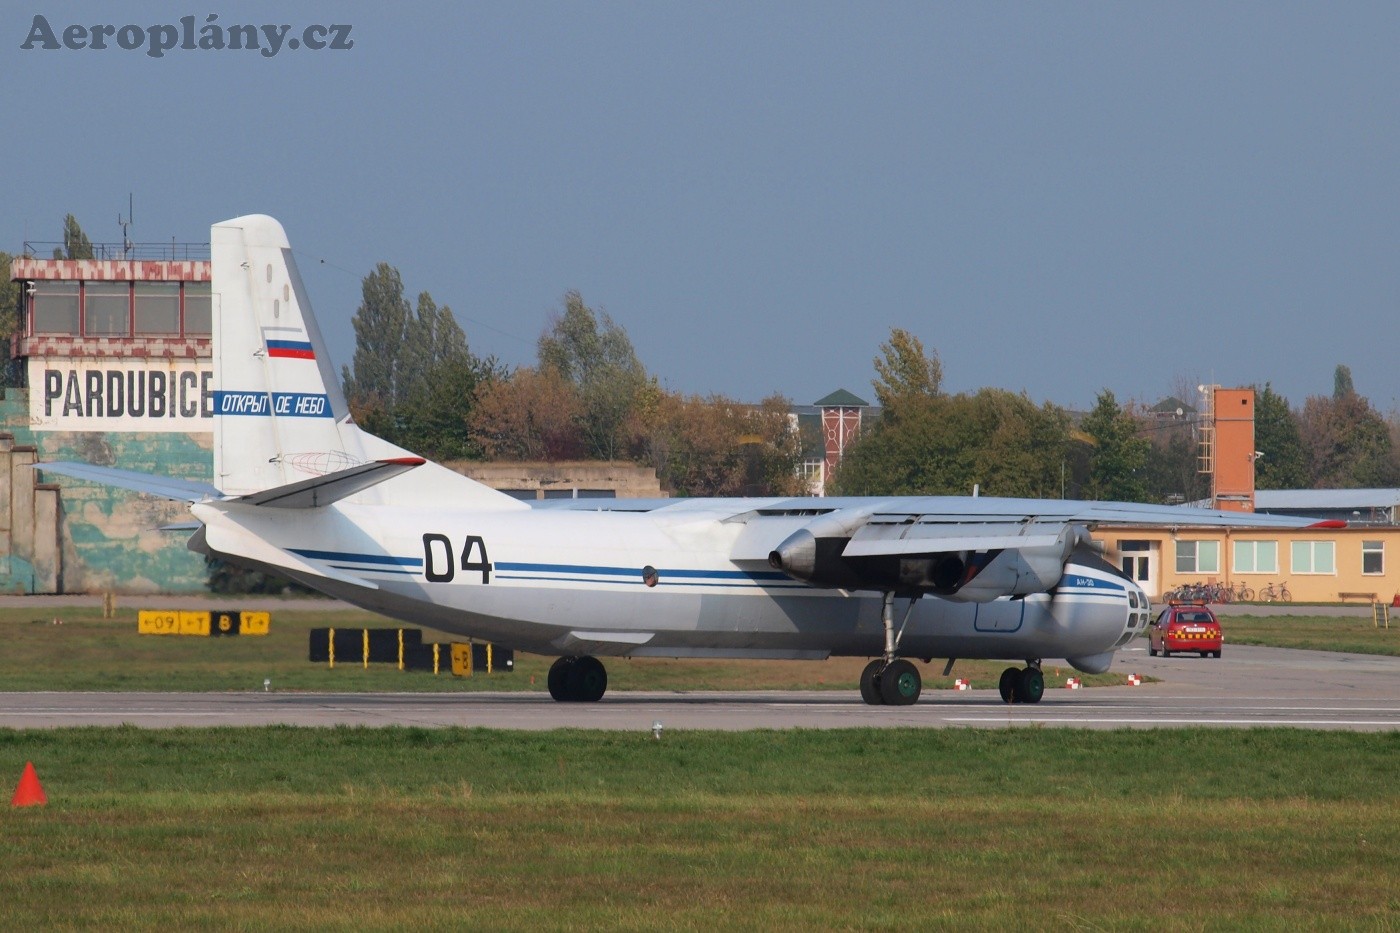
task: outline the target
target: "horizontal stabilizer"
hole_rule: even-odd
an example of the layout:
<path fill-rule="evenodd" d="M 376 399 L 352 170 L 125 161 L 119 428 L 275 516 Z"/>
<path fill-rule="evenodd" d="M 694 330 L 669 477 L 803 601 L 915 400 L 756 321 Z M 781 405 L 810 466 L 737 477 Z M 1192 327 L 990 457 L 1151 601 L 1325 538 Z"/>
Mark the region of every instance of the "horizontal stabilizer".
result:
<path fill-rule="evenodd" d="M 279 508 L 302 509 L 325 506 L 355 494 L 424 464 L 425 459 L 417 457 L 402 457 L 363 464 L 347 469 L 238 497 L 234 501 L 246 504 Z"/>
<path fill-rule="evenodd" d="M 41 462 L 33 465 L 36 469 L 73 478 L 136 491 L 177 501 L 196 502 L 209 498 L 219 498 L 223 495 L 211 484 L 198 481 L 163 477 L 132 471 L 75 462 Z"/>

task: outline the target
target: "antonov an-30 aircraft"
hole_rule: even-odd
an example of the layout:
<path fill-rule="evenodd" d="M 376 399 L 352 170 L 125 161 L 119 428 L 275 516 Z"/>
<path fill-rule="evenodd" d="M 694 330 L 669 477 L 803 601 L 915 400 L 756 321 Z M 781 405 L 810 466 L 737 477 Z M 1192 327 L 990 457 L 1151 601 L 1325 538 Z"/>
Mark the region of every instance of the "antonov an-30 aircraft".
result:
<path fill-rule="evenodd" d="M 1006 702 L 1039 702 L 1044 691 L 1041 658 L 1064 658 L 1079 671 L 1100 673 L 1147 624 L 1150 603 L 1140 588 L 1100 557 L 1089 537 L 1090 524 L 1299 526 L 1304 520 L 1137 504 L 958 497 L 624 500 L 566 500 L 531 506 L 367 434 L 352 422 L 281 224 L 270 217 L 250 214 L 212 226 L 214 477 L 212 485 L 73 463 L 42 463 L 43 470 L 187 501 L 200 526 L 189 541 L 190 549 L 279 574 L 371 611 L 525 651 L 557 656 L 547 686 L 556 701 L 598 701 L 608 678 L 599 656 L 695 658 L 823 659 L 833 655 L 869 657 L 859 688 L 868 705 L 909 705 L 918 699 L 923 684 L 914 660 L 963 659 L 1011 659 L 999 686 Z"/>

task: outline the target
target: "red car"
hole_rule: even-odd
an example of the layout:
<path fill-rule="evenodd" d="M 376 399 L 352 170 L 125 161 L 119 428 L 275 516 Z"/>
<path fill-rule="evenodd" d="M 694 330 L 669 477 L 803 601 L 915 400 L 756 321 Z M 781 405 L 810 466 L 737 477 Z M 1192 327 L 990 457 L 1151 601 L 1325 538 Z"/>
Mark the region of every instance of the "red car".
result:
<path fill-rule="evenodd" d="M 1173 603 L 1160 613 L 1149 630 L 1149 655 L 1168 657 L 1174 652 L 1198 652 L 1201 657 L 1220 657 L 1223 641 L 1220 625 L 1210 608 L 1203 603 L 1180 604 Z"/>

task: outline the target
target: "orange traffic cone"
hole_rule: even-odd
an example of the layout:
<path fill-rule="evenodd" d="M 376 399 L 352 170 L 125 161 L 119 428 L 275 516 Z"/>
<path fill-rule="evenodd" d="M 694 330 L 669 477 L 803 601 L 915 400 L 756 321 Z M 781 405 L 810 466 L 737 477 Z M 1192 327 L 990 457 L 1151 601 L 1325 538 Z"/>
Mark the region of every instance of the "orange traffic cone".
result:
<path fill-rule="evenodd" d="M 31 762 L 27 762 L 15 793 L 12 799 L 12 806 L 17 807 L 40 805 L 46 804 L 47 800 L 34 768 Z"/>

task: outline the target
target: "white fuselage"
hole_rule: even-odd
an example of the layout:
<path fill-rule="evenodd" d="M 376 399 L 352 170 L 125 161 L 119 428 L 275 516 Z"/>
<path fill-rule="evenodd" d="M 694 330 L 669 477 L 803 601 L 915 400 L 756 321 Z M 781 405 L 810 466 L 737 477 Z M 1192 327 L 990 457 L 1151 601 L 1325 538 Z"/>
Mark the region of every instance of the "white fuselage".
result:
<path fill-rule="evenodd" d="M 575 511 L 467 511 L 348 504 L 305 510 L 258 509 L 209 502 L 197 507 L 216 551 L 277 567 L 264 544 L 293 554 L 304 564 L 279 568 L 320 590 L 387 615 L 523 650 L 545 653 L 643 656 L 807 658 L 880 655 L 883 643 L 880 594 L 813 587 L 772 569 L 760 560 L 734 560 L 734 553 L 761 554 L 777 545 L 802 519 L 751 517 L 734 522 L 732 509 L 710 514 L 701 506 L 677 512 Z M 928 596 L 915 602 L 898 651 L 909 657 L 1034 659 L 1062 656 L 1105 668 L 1113 650 L 1145 624 L 1147 601 L 1135 585 L 1110 571 L 1071 560 L 1054 592 L 975 603 Z M 909 601 L 900 598 L 895 609 L 902 622 Z"/>

